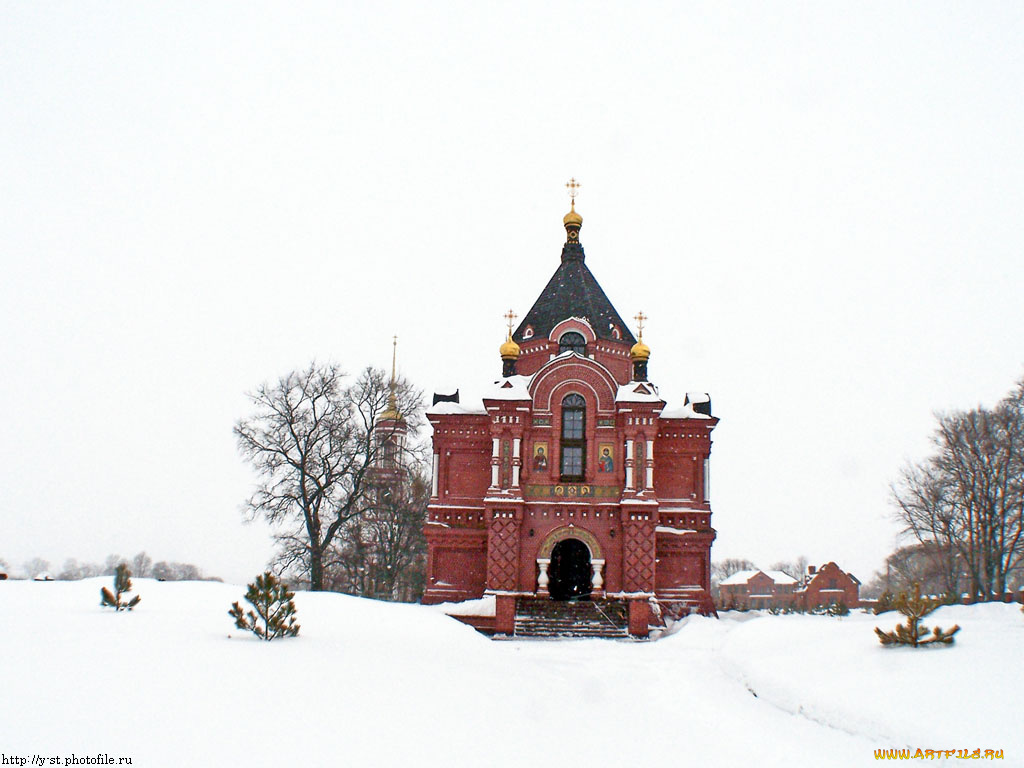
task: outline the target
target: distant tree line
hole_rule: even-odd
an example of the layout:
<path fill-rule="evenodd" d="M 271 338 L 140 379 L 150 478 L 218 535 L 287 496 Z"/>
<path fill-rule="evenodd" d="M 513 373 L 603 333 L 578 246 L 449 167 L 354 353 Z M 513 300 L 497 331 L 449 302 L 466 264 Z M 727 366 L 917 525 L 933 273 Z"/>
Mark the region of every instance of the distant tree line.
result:
<path fill-rule="evenodd" d="M 129 559 L 116 554 L 109 555 L 101 566 L 97 563 L 81 562 L 74 558 L 67 559 L 62 567 L 57 573 L 53 574 L 49 561 L 38 557 L 30 559 L 23 564 L 22 572 L 25 577 L 31 579 L 43 574 L 50 574 L 57 580 L 71 581 L 94 577 L 115 575 L 119 565 L 124 564 L 128 565 L 132 575 L 138 578 L 151 578 L 167 581 L 181 581 L 194 580 L 221 581 L 216 577 L 206 576 L 198 566 L 190 563 L 185 563 L 161 561 L 154 563 L 151 557 L 144 551 Z M 6 571 L 6 563 L 0 559 L 0 571 Z"/>

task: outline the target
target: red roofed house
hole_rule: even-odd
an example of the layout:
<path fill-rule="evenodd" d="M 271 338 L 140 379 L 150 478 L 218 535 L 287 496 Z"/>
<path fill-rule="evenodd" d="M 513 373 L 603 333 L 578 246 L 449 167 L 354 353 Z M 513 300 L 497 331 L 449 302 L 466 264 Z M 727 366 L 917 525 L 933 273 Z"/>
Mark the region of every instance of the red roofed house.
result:
<path fill-rule="evenodd" d="M 788 607 L 796 604 L 794 593 L 798 581 L 782 571 L 745 570 L 732 574 L 719 584 L 720 595 L 719 604 L 723 609 L 742 608 L 763 609 L 775 607 Z"/>
<path fill-rule="evenodd" d="M 425 530 L 428 547 L 427 583 L 423 603 L 440 603 L 495 595 L 494 632 L 523 635 L 545 622 L 550 635 L 553 616 L 543 616 L 554 601 L 564 605 L 560 621 L 618 625 L 617 631 L 643 637 L 652 621 L 652 602 L 710 610 L 710 547 L 715 537 L 708 494 L 708 467 L 714 418 L 706 394 L 688 395 L 684 403 L 670 408 L 646 374 L 651 349 L 635 338 L 587 267 L 579 235 L 582 219 L 574 209 L 563 218 L 567 236 L 556 272 L 515 331 L 501 344 L 502 375 L 476 403 L 438 395 L 427 414 L 433 429 L 432 491 Z"/>
<path fill-rule="evenodd" d="M 803 607 L 808 610 L 841 602 L 851 609 L 860 606 L 859 591 L 860 581 L 851 573 L 843 572 L 835 562 L 829 562 L 819 568 L 810 565 L 796 593 Z"/>

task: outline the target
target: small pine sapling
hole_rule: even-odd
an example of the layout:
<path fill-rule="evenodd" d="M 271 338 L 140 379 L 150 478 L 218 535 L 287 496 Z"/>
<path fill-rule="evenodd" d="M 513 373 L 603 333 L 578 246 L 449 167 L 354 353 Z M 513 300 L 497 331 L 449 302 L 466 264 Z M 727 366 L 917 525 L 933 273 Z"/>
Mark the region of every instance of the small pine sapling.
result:
<path fill-rule="evenodd" d="M 114 584 L 115 592 L 111 593 L 106 587 L 101 588 L 101 607 L 113 607 L 117 611 L 126 610 L 130 611 L 141 601 L 139 594 L 129 600 L 122 601 L 122 597 L 132 591 L 131 572 L 126 563 L 121 563 L 116 569 L 114 576 Z"/>
<path fill-rule="evenodd" d="M 844 601 L 841 600 L 835 601 L 828 606 L 825 611 L 829 616 L 838 617 L 846 616 L 850 614 L 849 608 Z"/>
<path fill-rule="evenodd" d="M 936 608 L 941 603 L 920 595 L 920 585 L 915 583 L 913 596 L 909 597 L 902 591 L 896 601 L 896 609 L 908 618 L 905 624 L 897 624 L 892 632 L 886 632 L 876 627 L 875 631 L 883 645 L 908 645 L 915 647 L 936 643 L 951 645 L 954 641 L 954 635 L 961 629 L 956 624 L 947 632 L 936 626 L 929 637 L 929 628 L 919 624 L 920 620 Z"/>
<path fill-rule="evenodd" d="M 245 613 L 237 601 L 232 606 L 228 613 L 234 619 L 236 628 L 251 631 L 266 642 L 279 637 L 293 637 L 298 635 L 300 625 L 295 623 L 296 608 L 293 602 L 294 595 L 281 580 L 268 571 L 256 579 L 255 583 L 250 583 L 245 598 L 255 609 Z"/>

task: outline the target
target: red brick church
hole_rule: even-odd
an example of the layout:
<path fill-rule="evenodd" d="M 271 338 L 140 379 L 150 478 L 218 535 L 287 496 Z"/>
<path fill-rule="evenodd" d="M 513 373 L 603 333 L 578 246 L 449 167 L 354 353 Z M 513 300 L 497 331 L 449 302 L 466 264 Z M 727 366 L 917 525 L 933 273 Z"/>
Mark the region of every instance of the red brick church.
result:
<path fill-rule="evenodd" d="M 427 415 L 433 428 L 432 492 L 425 529 L 429 549 L 424 603 L 452 602 L 495 594 L 495 632 L 514 634 L 528 604 L 543 601 L 616 601 L 631 635 L 644 637 L 662 609 L 710 610 L 710 548 L 715 537 L 708 494 L 708 470 L 712 431 L 717 423 L 706 395 L 688 395 L 683 403 L 669 407 L 648 375 L 649 348 L 642 340 L 644 314 L 637 315 L 639 339 L 635 338 L 588 268 L 579 235 L 583 219 L 573 208 L 564 218 L 566 237 L 557 269 L 514 333 L 510 311 L 508 339 L 500 346 L 501 374 L 480 401 L 459 403 L 458 396 L 437 396 Z"/>

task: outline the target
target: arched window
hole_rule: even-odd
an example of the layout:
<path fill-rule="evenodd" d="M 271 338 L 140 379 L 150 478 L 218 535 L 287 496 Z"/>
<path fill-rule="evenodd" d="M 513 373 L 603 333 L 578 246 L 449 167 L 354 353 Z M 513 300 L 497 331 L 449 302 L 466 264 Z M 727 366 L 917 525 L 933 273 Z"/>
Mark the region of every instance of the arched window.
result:
<path fill-rule="evenodd" d="M 586 404 L 584 398 L 578 394 L 570 394 L 562 400 L 561 437 L 561 482 L 582 482 L 584 478 L 586 443 L 585 438 Z"/>
<path fill-rule="evenodd" d="M 586 343 L 584 337 L 578 332 L 571 331 L 563 334 L 559 340 L 559 354 L 569 351 L 576 352 L 582 356 L 586 356 Z"/>

